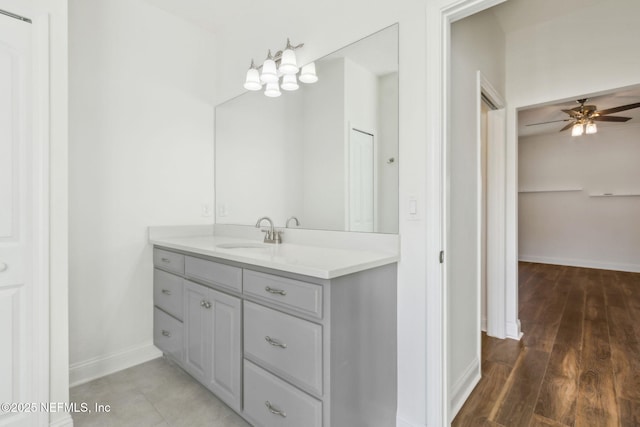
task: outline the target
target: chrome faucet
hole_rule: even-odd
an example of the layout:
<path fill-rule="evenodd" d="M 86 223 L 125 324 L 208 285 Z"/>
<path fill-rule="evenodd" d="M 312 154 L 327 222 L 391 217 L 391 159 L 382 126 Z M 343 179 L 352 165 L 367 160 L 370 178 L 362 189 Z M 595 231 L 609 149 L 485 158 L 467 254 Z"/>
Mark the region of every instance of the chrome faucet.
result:
<path fill-rule="evenodd" d="M 293 220 L 295 223 L 296 227 L 300 226 L 300 223 L 296 216 L 291 216 L 291 217 L 287 219 L 286 223 L 286 227 L 284 228 L 289 228 L 289 222 Z"/>
<path fill-rule="evenodd" d="M 269 228 L 266 230 L 261 230 L 265 232 L 264 243 L 278 244 L 282 243 L 281 233 L 280 231 L 276 231 L 274 227 L 273 222 L 269 217 L 261 217 L 256 223 L 256 228 L 260 227 L 262 222 L 266 220 L 269 224 Z"/>

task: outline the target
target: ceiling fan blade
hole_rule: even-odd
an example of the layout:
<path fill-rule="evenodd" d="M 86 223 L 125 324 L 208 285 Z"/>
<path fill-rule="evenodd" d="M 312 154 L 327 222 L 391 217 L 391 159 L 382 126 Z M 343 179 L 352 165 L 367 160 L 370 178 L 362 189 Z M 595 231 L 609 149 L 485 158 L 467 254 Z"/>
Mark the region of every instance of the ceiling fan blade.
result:
<path fill-rule="evenodd" d="M 578 111 L 563 109 L 562 111 L 571 116 L 571 117 L 580 118 L 582 117 L 582 114 Z M 578 108 L 579 110 L 579 107 Z"/>
<path fill-rule="evenodd" d="M 560 122 L 570 121 L 572 119 L 561 119 L 563 120 L 558 120 L 542 122 L 538 123 L 528 124 L 524 126 L 531 126 L 545 124 Z"/>
<path fill-rule="evenodd" d="M 573 127 L 574 125 L 573 121 L 572 123 L 570 123 L 564 127 L 558 132 L 561 132 L 567 130 Z"/>
<path fill-rule="evenodd" d="M 597 112 L 600 116 L 610 114 L 640 107 L 640 103 L 632 103 L 634 104 L 630 104 L 626 105 L 598 111 Z"/>
<path fill-rule="evenodd" d="M 596 121 L 611 122 L 625 122 L 631 119 L 630 117 L 609 116 L 597 116 L 592 118 L 592 120 Z"/>

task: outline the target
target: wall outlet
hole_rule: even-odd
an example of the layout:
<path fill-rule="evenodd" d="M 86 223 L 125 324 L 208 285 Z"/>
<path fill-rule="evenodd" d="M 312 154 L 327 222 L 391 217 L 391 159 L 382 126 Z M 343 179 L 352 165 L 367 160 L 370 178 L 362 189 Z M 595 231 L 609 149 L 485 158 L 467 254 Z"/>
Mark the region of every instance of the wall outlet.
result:
<path fill-rule="evenodd" d="M 222 203 L 217 206 L 217 216 L 220 217 L 224 217 L 228 216 L 228 208 L 226 204 Z"/>
<path fill-rule="evenodd" d="M 211 217 L 212 215 L 212 210 L 211 205 L 207 203 L 203 203 L 201 206 L 201 210 L 203 218 L 204 217 Z"/>

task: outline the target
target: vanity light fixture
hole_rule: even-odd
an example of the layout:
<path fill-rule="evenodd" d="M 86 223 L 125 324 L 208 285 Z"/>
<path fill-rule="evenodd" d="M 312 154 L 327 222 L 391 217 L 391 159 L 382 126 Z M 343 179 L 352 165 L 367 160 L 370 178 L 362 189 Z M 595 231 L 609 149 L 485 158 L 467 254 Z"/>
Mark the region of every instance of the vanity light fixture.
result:
<path fill-rule="evenodd" d="M 278 97 L 281 95 L 280 88 L 287 91 L 296 91 L 299 87 L 298 80 L 305 83 L 314 83 L 318 81 L 315 69 L 315 63 L 311 63 L 303 66 L 301 71 L 297 64 L 295 50 L 304 46 L 303 42 L 297 46 L 292 46 L 288 38 L 287 43 L 283 51 L 278 51 L 274 56 L 269 49 L 267 57 L 261 66 L 256 66 L 253 60 L 246 76 L 244 88 L 251 91 L 256 91 L 261 90 L 265 85 L 265 95 L 269 97 Z M 300 70 L 300 75 L 299 80 L 296 76 Z M 282 77 L 282 82 L 280 85 L 280 77 Z"/>

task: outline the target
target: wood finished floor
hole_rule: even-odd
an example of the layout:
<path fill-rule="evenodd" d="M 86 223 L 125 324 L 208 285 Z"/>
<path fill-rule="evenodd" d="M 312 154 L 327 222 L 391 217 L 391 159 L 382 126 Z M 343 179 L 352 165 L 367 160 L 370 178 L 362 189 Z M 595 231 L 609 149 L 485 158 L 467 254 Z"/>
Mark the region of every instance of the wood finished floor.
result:
<path fill-rule="evenodd" d="M 453 426 L 560 427 L 640 426 L 640 274 L 529 263 L 521 263 L 519 267 L 519 314 L 524 334 L 522 341 L 495 339 L 482 334 L 482 378 L 452 423 Z"/>

